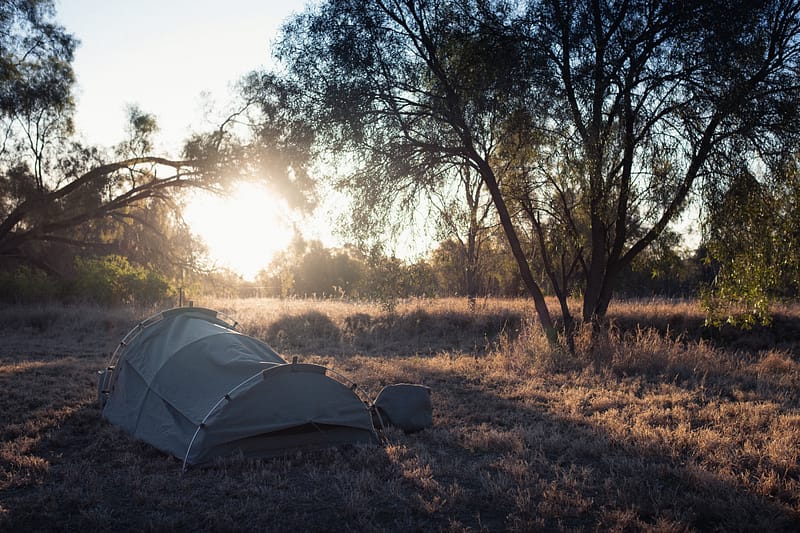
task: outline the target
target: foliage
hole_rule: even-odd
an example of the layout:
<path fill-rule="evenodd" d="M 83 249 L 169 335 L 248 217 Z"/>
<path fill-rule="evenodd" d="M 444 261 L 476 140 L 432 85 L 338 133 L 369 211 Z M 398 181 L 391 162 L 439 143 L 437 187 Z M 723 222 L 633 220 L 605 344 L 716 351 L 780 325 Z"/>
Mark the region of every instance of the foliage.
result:
<path fill-rule="evenodd" d="M 52 21 L 54 6 L 53 0 L 5 0 L 0 6 L 0 117 L 4 119 L 18 115 L 29 117 L 50 113 L 58 113 L 72 106 L 71 89 L 73 73 L 70 65 L 76 44 L 75 39 Z M 0 152 L 6 151 L 9 131 L 4 131 L 5 136 Z"/>
<path fill-rule="evenodd" d="M 412 297 L 467 297 L 463 257 L 459 250 L 459 245 L 451 240 L 442 241 L 428 256 L 411 261 L 392 257 L 378 247 L 365 251 L 355 247 L 328 248 L 318 241 L 296 240 L 290 247 L 276 256 L 267 268 L 261 271 L 254 281 L 249 282 L 232 272 L 219 271 L 191 276 L 197 286 L 190 292 L 194 295 L 214 295 L 232 297 L 263 297 L 364 300 L 384 302 L 389 309 L 400 299 Z M 692 296 L 696 294 L 703 275 L 708 275 L 695 256 L 683 257 L 673 247 L 676 236 L 672 234 L 672 240 L 665 239 L 638 259 L 626 276 L 620 292 L 626 297 Z M 475 273 L 476 297 L 520 297 L 525 291 L 514 262 L 500 234 L 485 240 L 480 269 Z M 540 268 L 538 275 L 545 280 Z"/>
<path fill-rule="evenodd" d="M 296 87 L 298 113 L 316 123 L 315 144 L 336 154 L 343 163 L 339 185 L 356 196 L 352 225 L 359 231 L 382 224 L 394 209 L 406 209 L 419 190 L 448 190 L 455 169 L 472 168 L 487 191 L 522 280 L 546 331 L 555 339 L 554 326 L 536 270 L 539 265 L 559 300 L 568 329 L 572 320 L 567 298 L 575 292 L 583 294 L 582 319 L 594 321 L 603 317 L 623 274 L 688 205 L 692 192 L 727 173 L 726 161 L 758 158 L 790 147 L 798 131 L 796 70 L 798 66 L 800 23 L 796 1 L 744 2 L 576 2 L 557 0 L 515 2 L 459 0 L 393 2 L 336 0 L 315 5 L 288 23 L 278 50 L 286 86 Z"/>
<path fill-rule="evenodd" d="M 366 298 L 380 301 L 391 307 L 397 299 L 414 294 L 422 294 L 433 287 L 431 271 L 423 261 L 409 266 L 399 259 L 387 256 L 381 248 L 376 247 L 365 253 L 353 247 L 334 249 L 324 247 L 321 242 L 296 240 L 290 249 L 278 255 L 272 262 L 268 270 L 261 273 L 257 282 L 268 289 L 267 294 L 284 297 L 291 296 L 322 298 Z"/>
<path fill-rule="evenodd" d="M 259 72 L 252 72 L 240 81 L 241 102 L 239 110 L 233 113 L 228 120 L 247 124 L 250 141 L 245 147 L 240 163 L 246 175 L 269 179 L 271 187 L 282 195 L 291 207 L 307 210 L 313 207 L 316 202 L 316 184 L 312 174 L 320 171 L 313 166 L 315 154 L 317 126 L 309 117 L 297 112 L 297 87 L 292 87 L 273 75 Z"/>
<path fill-rule="evenodd" d="M 771 320 L 771 306 L 781 298 L 796 297 L 800 289 L 800 181 L 796 158 L 792 158 L 761 180 L 747 171 L 736 175 L 727 189 L 720 196 L 710 199 L 707 232 L 708 254 L 705 261 L 716 265 L 717 273 L 713 283 L 704 288 L 703 299 L 709 315 L 709 322 L 718 326 L 725 323 L 750 327 L 757 323 L 768 324 Z"/>
<path fill-rule="evenodd" d="M 130 262 L 124 256 L 114 255 L 97 257 L 75 257 L 73 272 L 70 278 L 51 275 L 41 270 L 23 265 L 14 270 L 0 271 L 0 302 L 16 304 L 25 303 L 40 303 L 69 300 L 99 304 L 107 307 L 120 304 L 131 304 L 142 307 L 148 307 L 163 303 L 174 296 L 174 290 L 166 277 L 151 266 L 146 267 Z"/>
<path fill-rule="evenodd" d="M 466 165 L 465 167 L 452 169 L 454 175 L 453 186 L 458 191 L 449 191 L 436 188 L 425 190 L 429 201 L 433 205 L 437 223 L 437 236 L 443 243 L 450 243 L 452 249 L 452 259 L 462 264 L 463 284 L 457 291 L 474 300 L 481 291 L 480 282 L 481 269 L 485 269 L 484 253 L 489 245 L 488 241 L 491 236 L 492 210 L 491 198 L 486 194 L 485 185 L 478 173 Z"/>
<path fill-rule="evenodd" d="M 6 271 L 0 271 L 0 301 L 13 304 L 42 302 L 55 300 L 63 295 L 63 286 L 43 271 L 26 266 L 20 266 L 14 270 Z"/>
<path fill-rule="evenodd" d="M 364 266 L 353 249 L 333 249 L 324 247 L 320 241 L 306 241 L 298 237 L 289 248 L 275 257 L 267 270 L 263 271 L 259 274 L 257 282 L 269 290 L 268 294 L 275 296 L 286 297 L 295 295 L 309 297 L 354 297 L 359 295 L 359 285 L 363 276 Z"/>
<path fill-rule="evenodd" d="M 154 270 L 130 263 L 124 256 L 110 255 L 96 258 L 83 258 L 79 257 L 75 258 L 76 276 L 74 282 L 74 295 L 79 300 L 86 300 L 105 305 L 128 303 L 146 307 L 159 303 L 172 296 L 174 291 L 166 279 Z"/>
<path fill-rule="evenodd" d="M 116 151 L 119 157 L 123 158 L 132 156 L 137 157 L 143 157 L 154 151 L 154 135 L 158 132 L 159 128 L 156 117 L 153 115 L 145 112 L 137 106 L 133 105 L 128 105 L 126 109 L 128 118 L 127 123 L 127 138 L 121 142 Z"/>
<path fill-rule="evenodd" d="M 516 268 L 501 235 L 490 234 L 482 239 L 480 260 L 474 269 L 471 289 L 468 281 L 469 269 L 468 261 L 460 242 L 450 239 L 442 241 L 430 253 L 427 261 L 436 278 L 438 289 L 437 293 L 441 295 L 482 296 L 490 295 L 503 296 L 518 296 L 525 293 L 521 285 Z"/>
<path fill-rule="evenodd" d="M 367 274 L 364 285 L 370 295 L 382 304 L 383 309 L 392 313 L 396 308 L 398 299 L 403 296 L 409 288 L 406 283 L 402 261 L 394 256 L 388 258 L 381 247 L 375 246 L 369 252 L 366 258 L 366 263 L 368 267 Z"/>
<path fill-rule="evenodd" d="M 689 252 L 682 246 L 679 234 L 666 229 L 653 244 L 637 256 L 621 275 L 622 280 L 619 285 L 618 292 L 622 298 L 662 296 L 692 298 L 698 296 L 701 284 L 706 281 L 703 277 L 706 273 L 702 266 L 698 251 Z"/>

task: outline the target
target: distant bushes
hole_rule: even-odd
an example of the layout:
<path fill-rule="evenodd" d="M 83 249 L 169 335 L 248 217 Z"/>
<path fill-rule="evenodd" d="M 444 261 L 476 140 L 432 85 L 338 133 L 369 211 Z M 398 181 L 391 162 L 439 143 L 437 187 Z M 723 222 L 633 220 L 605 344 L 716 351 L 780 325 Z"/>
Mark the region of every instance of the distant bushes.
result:
<path fill-rule="evenodd" d="M 7 303 L 28 303 L 52 301 L 76 301 L 91 302 L 103 305 L 128 304 L 151 306 L 173 296 L 174 290 L 165 276 L 150 268 L 132 263 L 127 258 L 117 255 L 85 258 L 76 257 L 74 265 L 74 271 L 71 276 L 62 278 L 51 276 L 38 269 L 22 266 L 12 271 L 0 271 L 0 301 Z"/>
<path fill-rule="evenodd" d="M 108 305 L 122 303 L 140 304 L 145 306 L 152 305 L 170 296 L 172 291 L 169 283 L 164 276 L 150 269 L 130 263 L 125 257 L 117 255 L 110 255 L 105 257 L 84 259 L 77 257 L 75 261 L 76 268 L 75 289 L 79 299 L 89 299 L 98 303 Z"/>
<path fill-rule="evenodd" d="M 7 303 L 29 303 L 55 300 L 60 298 L 63 292 L 63 284 L 40 270 L 24 266 L 12 271 L 0 271 L 0 301 Z"/>

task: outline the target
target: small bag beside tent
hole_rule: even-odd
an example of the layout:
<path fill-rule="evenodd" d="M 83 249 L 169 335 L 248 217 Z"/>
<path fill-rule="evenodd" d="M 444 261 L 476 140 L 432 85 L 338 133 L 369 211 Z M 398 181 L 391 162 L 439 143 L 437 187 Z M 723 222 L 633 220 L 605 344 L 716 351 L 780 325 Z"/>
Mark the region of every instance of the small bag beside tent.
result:
<path fill-rule="evenodd" d="M 419 431 L 431 427 L 433 423 L 432 416 L 431 392 L 429 388 L 421 385 L 405 384 L 386 385 L 375 399 L 374 407 L 382 424 L 390 424 L 408 433 Z"/>
<path fill-rule="evenodd" d="M 122 341 L 106 370 L 101 372 L 99 390 L 103 416 L 135 437 L 183 460 L 185 465 L 204 463 L 220 456 L 238 452 L 255 457 L 279 455 L 293 449 L 311 449 L 343 444 L 378 443 L 369 410 L 351 388 L 332 378 L 325 367 L 309 364 L 288 363 L 263 342 L 238 332 L 214 311 L 201 308 L 176 308 L 153 316 L 136 326 Z"/>

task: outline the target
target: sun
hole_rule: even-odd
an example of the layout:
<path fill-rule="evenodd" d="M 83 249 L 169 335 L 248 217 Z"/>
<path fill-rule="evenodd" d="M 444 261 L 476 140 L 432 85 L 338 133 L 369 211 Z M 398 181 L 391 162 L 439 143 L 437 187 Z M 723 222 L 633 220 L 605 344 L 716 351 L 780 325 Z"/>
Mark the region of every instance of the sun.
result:
<path fill-rule="evenodd" d="M 261 269 L 265 268 L 277 253 L 287 248 L 294 236 L 291 211 L 281 197 L 262 185 L 251 183 L 240 183 L 229 196 L 219 196 L 203 192 L 194 193 L 183 210 L 183 216 L 193 233 L 200 237 L 207 245 L 210 257 L 215 265 L 229 268 L 247 280 L 253 280 Z"/>

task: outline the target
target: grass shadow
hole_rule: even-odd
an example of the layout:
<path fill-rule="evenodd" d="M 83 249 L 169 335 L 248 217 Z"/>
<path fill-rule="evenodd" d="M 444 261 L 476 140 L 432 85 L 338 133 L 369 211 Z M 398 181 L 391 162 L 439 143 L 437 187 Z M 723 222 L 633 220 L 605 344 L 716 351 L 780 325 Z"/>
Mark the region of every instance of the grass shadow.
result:
<path fill-rule="evenodd" d="M 800 314 L 782 311 L 778 311 L 773 315 L 771 324 L 766 325 L 756 324 L 746 329 L 724 324 L 720 327 L 706 325 L 705 317 L 696 305 L 675 305 L 675 309 L 669 309 L 669 304 L 655 305 L 626 305 L 622 301 L 608 312 L 608 320 L 623 332 L 632 332 L 641 327 L 653 328 L 662 334 L 674 337 L 681 336 L 686 340 L 707 342 L 716 348 L 734 352 L 753 354 L 768 350 L 782 350 L 793 354 L 795 358 L 800 359 Z"/>
<path fill-rule="evenodd" d="M 531 390 L 516 393 L 512 382 L 478 372 L 421 366 L 410 359 L 396 359 L 393 364 L 409 365 L 416 378 L 434 388 L 435 427 L 411 435 L 389 430 L 390 443 L 384 447 L 347 447 L 266 460 L 231 458 L 181 474 L 179 461 L 133 439 L 100 419 L 97 407 L 75 391 L 50 406 L 55 410 L 72 409 L 54 423 L 42 423 L 27 454 L 47 464 L 34 473 L 34 462 L 16 465 L 10 474 L 19 480 L 0 494 L 0 527 L 9 530 L 205 530 L 259 529 L 264 530 L 518 530 L 649 529 L 796 530 L 800 523 L 788 506 L 747 491 L 687 456 L 659 453 L 658 447 L 624 444 L 596 424 L 577 422 L 557 413 L 551 392 Z M 20 414 L 16 422 L 24 425 L 29 416 Z M 12 437 L 21 442 L 33 434 Z"/>
<path fill-rule="evenodd" d="M 264 340 L 280 352 L 285 351 L 292 353 L 307 351 L 317 352 L 340 344 L 341 333 L 338 326 L 326 315 L 318 311 L 311 311 L 298 315 L 284 315 L 273 322 L 267 327 Z"/>
<path fill-rule="evenodd" d="M 530 530 L 577 529 L 697 529 L 794 531 L 800 526 L 796 495 L 765 496 L 754 494 L 720 474 L 687 451 L 663 450 L 658 440 L 639 445 L 624 442 L 594 422 L 591 409 L 584 413 L 584 421 L 576 421 L 574 416 L 560 415 L 552 394 L 539 393 L 531 387 L 522 394 L 512 391 L 517 385 L 495 377 L 457 376 L 408 361 L 410 374 L 423 383 L 433 387 L 437 427 L 423 434 L 407 437 L 406 442 L 417 442 L 420 448 L 407 458 L 427 459 L 432 480 L 438 481 L 441 502 L 458 485 L 461 497 L 440 509 L 443 514 L 471 528 Z"/>
<path fill-rule="evenodd" d="M 419 308 L 406 313 L 394 313 L 374 315 L 366 313 L 352 313 L 343 317 L 339 324 L 321 312 L 313 311 L 297 315 L 282 315 L 265 328 L 258 331 L 245 330 L 246 333 L 261 337 L 278 351 L 296 355 L 316 355 L 321 354 L 340 355 L 362 354 L 382 356 L 402 356 L 410 351 L 421 356 L 429 356 L 444 352 L 461 352 L 479 355 L 484 354 L 503 336 L 514 339 L 518 334 L 523 322 L 522 315 L 513 312 L 475 314 L 467 312 L 453 311 L 430 313 Z"/>

